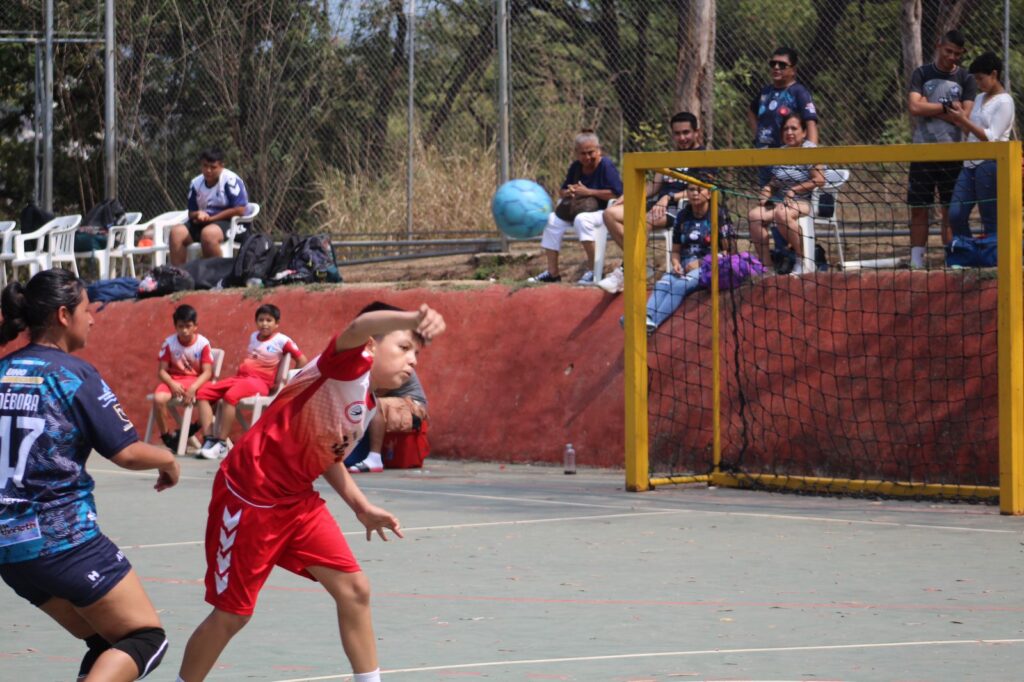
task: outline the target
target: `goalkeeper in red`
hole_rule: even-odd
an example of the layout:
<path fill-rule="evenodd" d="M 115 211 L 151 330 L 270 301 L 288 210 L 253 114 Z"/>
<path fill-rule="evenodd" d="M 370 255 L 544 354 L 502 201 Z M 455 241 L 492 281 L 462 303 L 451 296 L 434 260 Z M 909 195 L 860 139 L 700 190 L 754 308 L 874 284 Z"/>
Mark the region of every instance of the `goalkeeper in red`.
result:
<path fill-rule="evenodd" d="M 374 390 L 399 387 L 413 372 L 421 346 L 443 332 L 446 326 L 440 314 L 423 304 L 418 311 L 405 311 L 377 302 L 367 307 L 311 362 L 294 377 L 223 462 L 215 478 L 206 529 L 206 600 L 215 608 L 192 634 L 185 651 L 178 681 L 197 682 L 205 678 L 232 637 L 240 631 L 252 616 L 259 592 L 275 565 L 321 583 L 336 602 L 342 644 L 355 673 L 354 682 L 379 682 L 380 676 L 371 616 L 369 584 L 313 482 L 322 475 L 365 526 L 368 541 L 375 531 L 384 541 L 386 528 L 402 538 L 398 518 L 368 501 L 343 466 L 344 458 L 360 439 L 375 410 Z"/>

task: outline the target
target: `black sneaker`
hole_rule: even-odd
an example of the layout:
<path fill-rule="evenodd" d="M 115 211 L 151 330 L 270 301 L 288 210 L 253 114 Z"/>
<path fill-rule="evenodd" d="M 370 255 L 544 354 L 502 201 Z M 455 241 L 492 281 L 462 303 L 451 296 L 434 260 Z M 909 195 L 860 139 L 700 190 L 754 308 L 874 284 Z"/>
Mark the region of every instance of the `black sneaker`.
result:
<path fill-rule="evenodd" d="M 174 432 L 165 433 L 160 436 L 162 441 L 169 450 L 176 451 L 178 442 L 180 435 L 180 431 L 172 431 Z"/>
<path fill-rule="evenodd" d="M 562 279 L 560 275 L 556 276 L 551 274 L 546 270 L 541 273 L 533 277 L 528 278 L 528 283 L 554 283 L 561 282 Z"/>

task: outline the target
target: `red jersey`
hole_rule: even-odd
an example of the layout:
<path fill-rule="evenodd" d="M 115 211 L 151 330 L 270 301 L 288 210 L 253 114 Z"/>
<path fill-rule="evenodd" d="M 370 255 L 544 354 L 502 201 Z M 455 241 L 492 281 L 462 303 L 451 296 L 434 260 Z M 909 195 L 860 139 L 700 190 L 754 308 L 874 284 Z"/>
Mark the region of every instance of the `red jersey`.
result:
<path fill-rule="evenodd" d="M 267 340 L 259 340 L 259 332 L 253 332 L 250 338 L 245 357 L 241 363 L 237 372 L 238 376 L 254 376 L 264 379 L 269 385 L 274 383 L 280 361 L 285 353 L 291 354 L 293 358 L 298 359 L 301 355 L 301 351 L 291 338 L 282 333 L 276 333 Z"/>
<path fill-rule="evenodd" d="M 182 345 L 176 334 L 168 337 L 162 344 L 158 358 L 159 362 L 168 362 L 168 373 L 172 376 L 197 376 L 201 373 L 203 365 L 208 366 L 213 364 L 210 341 L 199 333 L 189 346 Z"/>
<path fill-rule="evenodd" d="M 220 467 L 231 490 L 248 502 L 258 505 L 269 505 L 292 502 L 315 493 L 311 484 L 331 466 L 343 460 L 361 438 L 377 405 L 369 389 L 369 373 L 373 359 L 361 346 L 337 354 L 333 338 L 324 352 L 293 377 L 249 431 L 235 445 Z"/>

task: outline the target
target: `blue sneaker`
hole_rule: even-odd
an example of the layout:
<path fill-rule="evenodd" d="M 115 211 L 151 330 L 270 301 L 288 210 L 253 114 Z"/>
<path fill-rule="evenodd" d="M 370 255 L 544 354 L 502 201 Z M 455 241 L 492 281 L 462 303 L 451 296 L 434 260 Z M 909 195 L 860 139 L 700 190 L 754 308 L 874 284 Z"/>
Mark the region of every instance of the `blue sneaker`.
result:
<path fill-rule="evenodd" d="M 588 271 L 577 281 L 577 285 L 585 286 L 594 285 L 594 276 L 593 271 Z"/>

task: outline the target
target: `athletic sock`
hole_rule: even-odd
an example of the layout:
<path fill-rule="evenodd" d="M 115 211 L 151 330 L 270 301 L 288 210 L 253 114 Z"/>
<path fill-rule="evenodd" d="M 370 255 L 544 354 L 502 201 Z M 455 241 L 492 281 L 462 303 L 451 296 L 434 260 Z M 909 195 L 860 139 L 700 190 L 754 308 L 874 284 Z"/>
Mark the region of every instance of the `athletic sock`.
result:
<path fill-rule="evenodd" d="M 366 465 L 372 469 L 376 469 L 383 468 L 382 456 L 380 452 L 370 451 L 367 456 L 363 461 Z"/>
<path fill-rule="evenodd" d="M 363 673 L 354 673 L 353 682 L 381 682 L 380 670 L 379 668 L 371 672 Z"/>
<path fill-rule="evenodd" d="M 924 259 L 926 251 L 925 247 L 915 246 L 911 246 L 911 267 L 924 267 Z"/>

